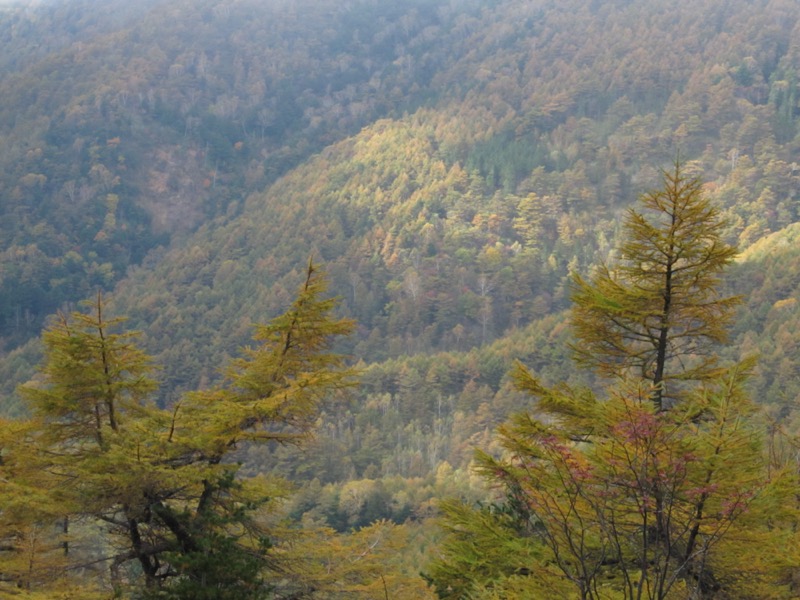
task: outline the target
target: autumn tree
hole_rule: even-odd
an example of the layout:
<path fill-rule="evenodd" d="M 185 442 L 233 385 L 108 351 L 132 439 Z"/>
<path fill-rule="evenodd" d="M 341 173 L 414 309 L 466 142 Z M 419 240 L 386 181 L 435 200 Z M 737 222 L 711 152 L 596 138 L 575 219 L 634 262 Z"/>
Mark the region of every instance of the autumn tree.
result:
<path fill-rule="evenodd" d="M 731 322 L 737 297 L 720 297 L 718 290 L 719 275 L 735 256 L 736 249 L 723 241 L 724 222 L 717 207 L 704 197 L 700 180 L 686 175 L 682 164 L 676 163 L 673 170 L 663 174 L 664 187 L 641 196 L 642 211 L 629 209 L 624 225 L 626 236 L 618 252 L 618 259 L 612 267 L 601 265 L 589 280 L 575 274 L 573 295 L 572 324 L 578 341 L 574 346 L 578 362 L 606 376 L 636 375 L 654 385 L 653 402 L 661 410 L 680 395 L 680 382 L 703 380 L 718 374 L 713 345 L 726 340 L 727 325 Z"/>
<path fill-rule="evenodd" d="M 520 363 L 512 373 L 517 388 L 537 399 L 536 412 L 519 414 L 499 428 L 499 441 L 506 453 L 500 459 L 480 450 L 476 454 L 477 469 L 501 498 L 494 513 L 463 508 L 446 512 L 445 526 L 462 532 L 488 519 L 508 542 L 508 522 L 492 517 L 511 513 L 517 540 L 529 555 L 540 557 L 523 571 L 534 583 L 519 582 L 520 568 L 509 570 L 509 562 L 482 566 L 481 572 L 463 568 L 459 585 L 491 597 L 522 598 L 557 569 L 580 600 L 607 598 L 644 599 L 737 597 L 742 598 L 792 598 L 791 561 L 781 560 L 778 544 L 796 545 L 797 506 L 791 491 L 795 477 L 790 466 L 771 460 L 758 410 L 745 391 L 752 358 L 725 368 L 717 366 L 711 344 L 723 340 L 735 298 L 719 298 L 715 286 L 719 272 L 733 258 L 733 249 L 721 241 L 721 224 L 714 207 L 701 197 L 699 182 L 684 177 L 680 165 L 664 177 L 664 189 L 646 195 L 642 201 L 655 215 L 649 220 L 632 209 L 626 222 L 627 239 L 620 252 L 620 265 L 614 270 L 603 267 L 589 283 L 577 277 L 573 320 L 577 361 L 613 378 L 601 393 L 568 385 L 546 386 Z M 452 543 L 430 571 L 441 597 L 447 597 L 455 567 L 467 565 L 469 547 Z"/>
<path fill-rule="evenodd" d="M 0 597 L 49 598 L 62 597 L 101 598 L 100 589 L 84 581 L 73 571 L 68 569 L 73 552 L 70 522 L 65 513 L 66 507 L 50 493 L 57 480 L 36 461 L 17 450 L 20 441 L 31 434 L 31 422 L 2 420 L 0 424 L 0 446 L 2 453 L 0 464 L 0 477 L 3 483 L 0 495 Z"/>
<path fill-rule="evenodd" d="M 255 338 L 259 345 L 244 350 L 244 356 L 231 364 L 224 384 L 210 390 L 189 394 L 169 409 L 160 409 L 149 398 L 155 387 L 149 358 L 134 344 L 134 333 L 112 333 L 121 320 L 105 318 L 103 301 L 99 294 L 90 314 L 59 315 L 44 335 L 45 357 L 40 380 L 21 388 L 35 415 L 24 436 L 11 446 L 7 456 L 28 461 L 27 473 L 47 473 L 50 489 L 38 491 L 51 502 L 44 505 L 53 519 L 53 504 L 60 506 L 64 524 L 72 520 L 81 523 L 72 538 L 108 534 L 107 541 L 92 551 L 71 541 L 63 544 L 70 568 L 88 570 L 109 565 L 111 582 L 117 591 L 143 583 L 142 597 L 175 598 L 263 598 L 269 591 L 270 548 L 277 543 L 267 517 L 289 488 L 281 479 L 237 477 L 236 451 L 248 443 L 298 444 L 306 440 L 316 420 L 320 403 L 329 393 L 351 384 L 352 373 L 330 346 L 336 338 L 351 331 L 351 322 L 330 317 L 336 300 L 323 298 L 326 283 L 315 266 L 309 263 L 304 284 L 290 310 L 267 325 L 257 327 Z"/>
<path fill-rule="evenodd" d="M 787 484 L 792 475 L 769 464 L 759 412 L 743 389 L 751 363 L 733 367 L 720 378 L 694 390 L 681 404 L 668 411 L 658 411 L 650 401 L 652 388 L 644 382 L 627 381 L 608 389 L 606 398 L 600 399 L 588 391 L 544 387 L 521 365 L 513 372 L 518 387 L 540 398 L 543 418 L 521 413 L 499 429 L 500 440 L 508 455 L 503 461 L 479 452 L 479 471 L 502 491 L 517 517 L 527 523 L 528 544 L 544 546 L 544 565 L 557 566 L 582 599 L 604 598 L 647 599 L 718 597 L 735 590 L 741 598 L 762 598 L 767 590 L 778 597 L 791 597 L 791 592 L 780 584 L 790 571 L 788 564 L 778 560 L 780 541 L 797 517 Z M 755 546 L 732 553 L 729 539 L 750 540 Z M 751 594 L 743 593 L 745 580 L 753 585 Z"/>
<path fill-rule="evenodd" d="M 270 587 L 262 579 L 265 562 L 254 557 L 266 558 L 265 552 L 274 542 L 253 510 L 287 495 L 288 489 L 285 482 L 260 478 L 238 481 L 231 478 L 238 468 L 229 461 L 236 450 L 247 444 L 300 444 L 306 441 L 316 421 L 322 400 L 336 390 L 353 384 L 353 371 L 344 367 L 344 357 L 330 350 L 335 339 L 350 332 L 353 324 L 347 319 L 334 319 L 330 314 L 337 301 L 321 297 L 327 285 L 315 266 L 309 262 L 306 280 L 290 309 L 267 325 L 257 326 L 254 338 L 260 344 L 243 349 L 244 356 L 232 362 L 226 373 L 226 384 L 210 390 L 190 394 L 173 409 L 169 441 L 179 449 L 173 460 L 193 464 L 197 471 L 194 489 L 186 499 L 168 504 L 157 498 L 167 539 L 172 535 L 182 550 L 174 584 L 180 591 L 174 598 L 198 598 L 200 591 L 209 588 L 208 574 L 211 567 L 218 575 L 218 598 L 260 597 Z M 227 579 L 231 573 L 225 555 L 217 555 L 227 548 L 234 550 L 244 573 L 256 578 L 249 581 L 237 578 L 244 585 L 236 590 Z"/>
<path fill-rule="evenodd" d="M 499 597 L 511 599 L 558 597 L 568 598 L 574 590 L 558 569 L 548 561 L 550 555 L 546 546 L 537 542 L 531 522 L 510 504 L 502 506 L 496 504 L 473 507 L 459 501 L 443 500 L 439 507 L 444 517 L 441 522 L 446 535 L 437 553 L 424 576 L 434 587 L 438 597 L 444 600 L 460 600 L 464 598 L 486 598 Z"/>
<path fill-rule="evenodd" d="M 23 486 L 34 499 L 31 525 L 40 532 L 39 548 L 31 548 L 31 565 L 38 564 L 46 569 L 52 552 L 39 552 L 53 542 L 57 529 L 63 549 L 60 567 L 73 569 L 80 564 L 94 565 L 94 559 L 76 539 L 75 523 L 85 533 L 84 520 L 88 518 L 112 522 L 133 521 L 130 491 L 139 469 L 132 469 L 133 450 L 140 444 L 143 425 L 159 412 L 146 402 L 156 383 L 149 376 L 152 368 L 146 356 L 132 341 L 132 334 L 111 333 L 120 320 L 105 318 L 102 298 L 98 293 L 93 314 L 75 313 L 69 317 L 60 313 L 43 335 L 45 361 L 41 368 L 39 382 L 20 388 L 33 416 L 27 423 L 14 425 L 20 431 L 14 439 L 8 437 L 9 429 L 4 427 L 6 442 L 6 465 L 14 467 L 11 473 L 13 485 Z"/>

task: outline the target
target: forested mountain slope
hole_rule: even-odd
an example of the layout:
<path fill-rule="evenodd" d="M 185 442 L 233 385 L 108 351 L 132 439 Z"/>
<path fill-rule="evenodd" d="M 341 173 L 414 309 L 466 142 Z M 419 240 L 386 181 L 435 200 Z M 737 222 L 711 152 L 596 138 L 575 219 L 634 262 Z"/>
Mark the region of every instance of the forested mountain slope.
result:
<path fill-rule="evenodd" d="M 122 307 L 174 361 L 166 360 L 168 376 L 179 386 L 192 384 L 169 365 L 189 359 L 208 377 L 213 377 L 214 354 L 233 351 L 230 340 L 242 337 L 250 321 L 275 311 L 304 257 L 313 254 L 325 261 L 348 314 L 361 324 L 351 350 L 355 356 L 375 360 L 420 352 L 468 349 L 567 306 L 566 276 L 570 270 L 586 270 L 604 258 L 614 243 L 619 214 L 637 195 L 657 182 L 658 169 L 680 154 L 731 218 L 729 238 L 743 247 L 797 219 L 794 125 L 797 10 L 773 3 L 720 12 L 685 3 L 668 12 L 655 3 L 632 5 L 608 3 L 595 7 L 510 2 L 469 17 L 461 15 L 439 25 L 451 55 L 435 61 L 441 67 L 431 80 L 439 98 L 408 116 L 378 121 L 351 138 L 331 146 L 244 203 L 241 216 L 214 222 L 150 267 L 134 273 L 121 288 Z M 169 345 L 176 335 L 197 347 Z"/>
<path fill-rule="evenodd" d="M 37 332 L 44 316 L 64 302 L 78 300 L 96 286 L 110 287 L 156 245 L 168 243 L 172 234 L 189 232 L 206 219 L 235 210 L 236 203 L 325 145 L 398 108 L 415 105 L 432 72 L 421 55 L 414 65 L 395 64 L 410 43 L 421 53 L 438 40 L 419 35 L 436 15 L 423 5 L 364 5 L 357 10 L 335 2 L 185 2 L 103 3 L 96 11 L 93 3 L 55 2 L 3 11 L 0 38 L 3 47 L 0 122 L 0 197 L 2 218 L 0 335 L 15 343 Z"/>
<path fill-rule="evenodd" d="M 521 402 L 504 377 L 514 357 L 556 380 L 565 375 L 569 275 L 605 260 L 616 243 L 620 216 L 640 193 L 658 184 L 660 169 L 680 157 L 731 221 L 726 237 L 746 252 L 729 278 L 747 299 L 735 329 L 733 354 L 761 350 L 756 395 L 785 417 L 798 394 L 796 339 L 798 263 L 793 224 L 798 221 L 797 70 L 800 66 L 800 7 L 790 1 L 672 2 L 571 1 L 309 2 L 154 2 L 92 25 L 80 10 L 49 20 L 35 8 L 3 19 L 6 47 L 20 48 L 18 58 L 4 63 L 0 117 L 1 210 L 0 315 L 6 351 L 1 367 L 7 387 L 27 378 L 37 355 L 33 344 L 19 347 L 55 307 L 84 298 L 95 285 L 114 289 L 114 312 L 128 315 L 163 368 L 162 403 L 217 379 L 220 365 L 249 339 L 252 325 L 279 313 L 290 299 L 309 256 L 325 263 L 344 314 L 358 320 L 358 330 L 342 348 L 367 366 L 362 388 L 345 409 L 332 410 L 319 443 L 330 447 L 315 457 L 348 456 L 337 464 L 283 464 L 295 475 L 329 482 L 367 476 L 423 476 L 444 461 L 465 467 L 475 441 L 489 441 L 493 427 Z M 18 43 L 22 23 L 34 32 L 54 21 L 75 25 L 45 51 Z M 48 7 L 53 16 L 73 4 Z"/>
<path fill-rule="evenodd" d="M 223 371 L 250 341 L 255 327 L 286 311 L 313 260 L 327 271 L 338 317 L 353 318 L 355 330 L 335 347 L 359 373 L 360 384 L 303 415 L 316 434 L 301 450 L 274 442 L 225 445 L 226 461 L 243 476 L 283 477 L 275 512 L 306 536 L 295 551 L 330 591 L 341 581 L 325 579 L 322 552 L 348 558 L 372 535 L 391 540 L 419 536 L 400 552 L 377 546 L 394 557 L 389 586 L 419 598 L 426 584 L 416 577 L 438 531 L 427 522 L 445 495 L 485 501 L 487 493 L 471 469 L 475 448 L 501 455 L 496 428 L 519 409 L 535 411 L 537 404 L 515 387 L 508 373 L 519 360 L 547 386 L 582 383 L 599 390 L 604 382 L 570 363 L 569 307 L 574 273 L 588 277 L 602 262 L 614 263 L 625 213 L 642 193 L 661 184 L 661 170 L 680 162 L 727 221 L 723 240 L 739 247 L 739 258 L 724 274 L 720 294 L 742 294 L 727 347 L 711 349 L 726 362 L 758 354 L 748 389 L 775 440 L 796 440 L 800 424 L 800 144 L 797 72 L 800 67 L 800 4 L 789 0 L 671 1 L 585 0 L 148 0 L 144 2 L 61 0 L 0 7 L 0 407 L 10 417 L 26 413 L 15 386 L 37 376 L 41 326 L 57 308 L 68 310 L 102 289 L 106 314 L 125 317 L 156 367 L 141 401 L 164 432 L 195 402 L 212 409 Z M 384 560 L 379 553 L 369 559 L 348 590 L 307 597 L 345 597 L 365 581 L 364 597 L 390 593 L 372 572 Z M 25 447 L 18 420 L 4 422 L 8 448 Z M 390 521 L 347 538 L 316 526 L 352 532 L 383 518 Z"/>

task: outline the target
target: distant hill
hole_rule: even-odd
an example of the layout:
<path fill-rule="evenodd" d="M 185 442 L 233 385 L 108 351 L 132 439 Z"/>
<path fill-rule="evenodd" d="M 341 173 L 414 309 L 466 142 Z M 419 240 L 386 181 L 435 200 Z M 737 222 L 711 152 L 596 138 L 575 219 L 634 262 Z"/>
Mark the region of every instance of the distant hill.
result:
<path fill-rule="evenodd" d="M 390 112 L 417 105 L 431 73 L 425 61 L 405 66 L 395 64 L 408 43 L 422 53 L 438 40 L 418 37 L 436 14 L 423 3 L 384 7 L 366 4 L 357 10 L 337 2 L 153 2 L 138 3 L 110 2 L 61 2 L 6 9 L 0 16 L 0 91 L 4 99 L 0 114 L 0 266 L 0 335 L 15 345 L 38 331 L 44 316 L 64 303 L 82 298 L 97 286 L 110 288 L 153 248 L 169 244 L 173 234 L 184 236 L 206 221 L 234 210 L 251 191 L 259 190 L 312 153 Z M 414 20 L 398 24 L 407 11 L 414 11 Z"/>

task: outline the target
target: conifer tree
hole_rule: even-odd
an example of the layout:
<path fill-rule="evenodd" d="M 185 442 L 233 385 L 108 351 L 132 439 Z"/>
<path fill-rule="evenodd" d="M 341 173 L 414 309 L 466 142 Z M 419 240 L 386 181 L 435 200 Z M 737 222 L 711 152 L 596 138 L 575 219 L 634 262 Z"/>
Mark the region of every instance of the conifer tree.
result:
<path fill-rule="evenodd" d="M 723 241 L 724 222 L 718 210 L 703 194 L 700 180 L 686 175 L 681 164 L 676 162 L 673 171 L 663 173 L 663 188 L 645 194 L 641 199 L 643 211 L 629 209 L 624 226 L 625 237 L 615 266 L 602 265 L 588 281 L 576 274 L 573 297 L 572 324 L 578 341 L 574 346 L 578 362 L 605 376 L 635 375 L 651 382 L 654 386 L 653 403 L 661 410 L 680 395 L 680 382 L 704 380 L 717 374 L 713 344 L 725 341 L 737 298 L 720 296 L 718 292 L 719 275 L 734 258 L 736 249 Z"/>
<path fill-rule="evenodd" d="M 127 531 L 138 504 L 136 491 L 144 484 L 141 480 L 142 449 L 147 447 L 145 432 L 151 429 L 146 423 L 157 421 L 158 409 L 149 402 L 149 395 L 156 387 L 149 358 L 134 344 L 135 333 L 113 333 L 123 319 L 106 319 L 103 296 L 98 294 L 89 313 L 58 314 L 42 336 L 45 356 L 38 381 L 21 387 L 20 392 L 29 404 L 33 419 L 24 424 L 24 434 L 7 443 L 9 457 L 17 467 L 14 477 L 16 483 L 27 487 L 41 506 L 50 506 L 49 511 L 35 515 L 35 526 L 50 539 L 63 538 L 62 572 L 83 564 L 96 566 L 95 556 L 76 540 L 75 523 L 84 533 L 87 520 L 100 520 Z"/>
<path fill-rule="evenodd" d="M 237 467 L 224 460 L 245 443 L 299 444 L 306 440 L 317 419 L 320 402 L 333 391 L 352 385 L 354 372 L 344 366 L 344 357 L 331 351 L 335 339 L 352 331 L 352 321 L 330 316 L 337 300 L 322 297 L 328 285 L 315 265 L 309 263 L 304 284 L 289 310 L 266 325 L 257 326 L 254 338 L 260 345 L 244 349 L 242 358 L 233 361 L 227 370 L 225 383 L 217 388 L 189 394 L 174 410 L 169 436 L 170 445 L 178 449 L 171 459 L 196 470 L 194 490 L 179 503 L 158 501 L 158 510 L 168 538 L 171 534 L 180 544 L 180 557 L 169 564 L 178 567 L 176 579 L 167 586 L 171 598 L 262 598 L 271 587 L 263 578 L 268 548 L 274 542 L 256 517 L 262 504 L 287 496 L 288 487 L 284 481 L 261 478 L 240 481 L 232 479 Z M 217 595 L 204 597 L 211 584 L 208 576 L 215 572 Z M 239 574 L 225 566 L 231 560 L 244 571 Z"/>
<path fill-rule="evenodd" d="M 457 587 L 476 597 L 522 598 L 558 570 L 580 600 L 610 599 L 789 598 L 797 596 L 789 581 L 796 556 L 798 511 L 792 488 L 797 482 L 791 465 L 774 463 L 765 448 L 764 427 L 745 387 L 752 359 L 724 369 L 717 366 L 712 344 L 723 340 L 736 298 L 720 298 L 716 289 L 718 273 L 732 260 L 734 250 L 721 240 L 722 225 L 715 208 L 702 198 L 699 181 L 684 177 L 679 164 L 664 178 L 664 189 L 646 195 L 642 202 L 655 216 L 649 219 L 632 210 L 626 222 L 628 236 L 620 252 L 620 263 L 614 270 L 604 267 L 588 282 L 577 276 L 573 317 L 578 362 L 614 379 L 601 392 L 565 385 L 545 386 L 520 363 L 512 374 L 517 387 L 537 399 L 536 412 L 516 415 L 498 429 L 505 455 L 499 458 L 477 450 L 477 469 L 500 496 L 495 511 L 448 508 L 445 520 L 450 542 L 429 572 L 442 598 Z M 540 558 L 524 571 L 535 583 L 520 582 L 520 567 L 500 552 L 482 553 L 463 543 L 458 534 L 488 524 L 507 549 L 522 544 L 521 554 Z M 792 559 L 782 561 L 779 544 Z"/>
<path fill-rule="evenodd" d="M 777 558 L 787 535 L 796 543 L 794 528 L 798 518 L 790 487 L 794 477 L 787 466 L 770 464 L 765 447 L 763 422 L 744 388 L 752 360 L 697 388 L 670 411 L 658 411 L 651 401 L 652 387 L 628 380 L 607 389 L 608 398 L 599 399 L 590 392 L 563 387 L 547 389 L 520 364 L 513 373 L 518 387 L 544 400 L 541 419 L 529 414 L 517 415 L 499 429 L 500 440 L 508 455 L 502 460 L 477 452 L 478 469 L 487 480 L 505 491 L 503 505 L 527 525 L 522 538 L 535 547 L 543 545 L 541 571 L 545 565 L 556 566 L 582 599 L 617 598 L 623 599 L 712 598 L 735 594 L 738 598 L 791 597 L 795 593 L 781 584 L 792 571 Z M 736 540 L 748 540 L 749 547 L 732 551 Z"/>
<path fill-rule="evenodd" d="M 72 593 L 76 597 L 95 598 L 89 586 L 83 585 L 66 570 L 70 557 L 70 522 L 65 516 L 65 506 L 49 493 L 56 480 L 33 459 L 15 450 L 20 446 L 19 440 L 27 438 L 31 432 L 31 422 L 2 420 L 0 424 L 0 447 L 2 454 L 0 465 L 0 479 L 2 486 L 0 493 L 0 597 L 15 597 L 23 593 L 32 598 L 52 598 L 57 593 Z"/>
<path fill-rule="evenodd" d="M 43 336 L 45 356 L 40 379 L 20 389 L 34 415 L 22 428 L 25 434 L 12 441 L 9 429 L 0 441 L 6 442 L 4 473 L 15 474 L 17 486 L 27 486 L 42 496 L 39 521 L 30 521 L 54 532 L 55 523 L 77 521 L 81 526 L 64 539 L 64 559 L 60 569 L 82 569 L 85 573 L 110 566 L 112 582 L 117 593 L 132 587 L 141 598 L 252 599 L 268 597 L 275 536 L 266 518 L 289 489 L 283 480 L 268 477 L 238 478 L 239 464 L 231 457 L 245 443 L 303 443 L 314 425 L 321 401 L 331 392 L 352 384 L 352 371 L 344 366 L 343 357 L 331 351 L 334 339 L 351 331 L 351 321 L 331 317 L 336 300 L 323 298 L 327 282 L 310 262 L 303 287 L 288 312 L 256 330 L 257 347 L 245 349 L 243 357 L 233 362 L 222 385 L 206 391 L 191 393 L 169 408 L 158 408 L 149 397 L 155 387 L 149 358 L 134 344 L 135 333 L 112 333 L 122 319 L 106 319 L 104 302 L 99 294 L 90 314 L 59 315 Z M 86 535 L 106 540 L 90 550 L 75 541 Z M 51 537 L 57 545 L 63 539 L 54 533 Z"/>

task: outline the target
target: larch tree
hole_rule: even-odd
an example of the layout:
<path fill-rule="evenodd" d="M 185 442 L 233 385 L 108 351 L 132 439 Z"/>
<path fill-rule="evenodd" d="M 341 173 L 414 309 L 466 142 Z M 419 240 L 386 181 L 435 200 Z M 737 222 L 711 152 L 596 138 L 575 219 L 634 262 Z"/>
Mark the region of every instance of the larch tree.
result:
<path fill-rule="evenodd" d="M 353 385 L 354 371 L 344 366 L 344 357 L 331 351 L 334 340 L 352 330 L 352 321 L 331 317 L 337 300 L 322 297 L 327 286 L 316 267 L 309 263 L 306 280 L 290 309 L 267 325 L 257 326 L 254 339 L 259 345 L 243 349 L 243 358 L 235 359 L 227 370 L 224 385 L 205 391 L 191 393 L 174 407 L 169 426 L 169 444 L 174 447 L 172 460 L 196 470 L 192 487 L 184 488 L 180 501 L 152 496 L 161 519 L 156 535 L 177 540 L 181 551 L 179 559 L 171 562 L 176 577 L 167 587 L 173 591 L 169 598 L 201 598 L 200 592 L 209 588 L 209 573 L 218 573 L 216 598 L 260 598 L 273 586 L 262 578 L 269 565 L 266 552 L 275 542 L 257 508 L 286 496 L 289 490 L 287 482 L 262 477 L 245 480 L 233 479 L 238 466 L 230 458 L 245 444 L 303 444 L 317 421 L 321 400 L 337 390 Z M 238 588 L 230 584 L 230 566 L 226 556 L 232 553 L 249 577 L 238 577 Z M 163 588 L 156 597 L 164 597 Z"/>
<path fill-rule="evenodd" d="M 645 195 L 641 202 L 654 215 L 648 219 L 635 210 L 629 211 L 619 263 L 613 270 L 603 266 L 589 282 L 577 277 L 572 316 L 577 361 L 612 379 L 601 392 L 567 385 L 546 386 L 520 363 L 511 374 L 518 389 L 537 399 L 536 412 L 516 415 L 499 428 L 499 441 L 505 452 L 501 458 L 477 450 L 476 468 L 500 496 L 493 510 L 449 506 L 444 514 L 450 542 L 431 568 L 431 579 L 443 599 L 455 588 L 474 598 L 530 598 L 557 571 L 573 591 L 563 594 L 584 600 L 614 599 L 791 598 L 798 594 L 791 582 L 797 559 L 797 503 L 792 491 L 797 479 L 790 465 L 771 462 L 760 412 L 744 390 L 753 359 L 723 368 L 716 363 L 712 345 L 723 340 L 736 298 L 719 297 L 716 285 L 720 273 L 735 251 L 721 240 L 722 224 L 714 207 L 702 197 L 699 181 L 684 177 L 680 165 L 664 177 L 664 188 Z M 503 547 L 489 554 L 464 541 L 464 533 L 489 523 Z M 534 557 L 527 566 L 508 559 L 512 548 L 514 555 Z"/>
<path fill-rule="evenodd" d="M 0 597 L 50 598 L 63 597 L 99 598 L 100 590 L 84 583 L 69 570 L 71 549 L 70 523 L 64 505 L 50 493 L 57 480 L 41 467 L 41 463 L 17 451 L 20 439 L 26 439 L 31 433 L 31 422 L 2 420 L 0 424 L 0 446 L 2 453 L 0 464 L 0 479 L 2 486 L 0 497 Z"/>
<path fill-rule="evenodd" d="M 578 342 L 574 346 L 578 363 L 610 377 L 633 374 L 651 382 L 654 386 L 653 401 L 658 409 L 664 409 L 680 395 L 680 382 L 703 380 L 718 374 L 713 346 L 726 340 L 728 327 L 738 298 L 719 296 L 719 274 L 734 260 L 736 249 L 723 240 L 724 221 L 719 211 L 703 194 L 701 180 L 685 175 L 682 164 L 676 163 L 673 171 L 663 173 L 663 187 L 641 196 L 642 212 L 630 208 L 624 224 L 625 236 L 613 268 L 602 264 L 589 280 L 576 274 L 574 280 L 572 323 Z"/>
<path fill-rule="evenodd" d="M 519 414 L 499 428 L 500 442 L 507 453 L 501 460 L 478 451 L 477 466 L 488 482 L 502 490 L 503 506 L 516 515 L 523 539 L 544 548 L 542 566 L 557 567 L 581 599 L 613 598 L 663 600 L 670 598 L 724 598 L 733 593 L 740 598 L 790 598 L 797 592 L 787 584 L 792 575 L 791 560 L 783 561 L 780 548 L 796 558 L 797 507 L 790 494 L 793 475 L 787 465 L 770 464 L 760 413 L 744 390 L 751 362 L 726 369 L 723 375 L 698 387 L 670 411 L 658 411 L 651 401 L 652 385 L 628 379 L 608 388 L 604 398 L 568 387 L 546 388 L 520 364 L 513 374 L 518 388 L 540 399 L 541 415 Z"/>
<path fill-rule="evenodd" d="M 127 590 L 140 598 L 247 599 L 271 597 L 271 571 L 281 562 L 272 549 L 280 537 L 269 523 L 277 502 L 289 493 L 289 486 L 280 478 L 239 478 L 235 454 L 246 443 L 303 444 L 318 418 L 320 404 L 328 395 L 353 383 L 353 372 L 331 348 L 336 338 L 351 332 L 351 321 L 332 317 L 335 300 L 323 298 L 327 282 L 310 262 L 304 284 L 288 312 L 256 330 L 256 347 L 245 348 L 243 357 L 232 362 L 220 387 L 189 394 L 169 408 L 158 408 L 150 398 L 156 385 L 150 360 L 135 344 L 135 333 L 113 333 L 121 319 L 106 319 L 104 302 L 99 294 L 91 312 L 58 317 L 43 335 L 45 356 L 39 380 L 20 388 L 34 415 L 20 436 L 4 435 L 4 472 L 14 475 L 17 486 L 29 486 L 42 496 L 39 522 L 62 551 L 59 570 L 92 573 L 100 588 L 110 585 L 120 594 Z M 34 579 L 11 569 L 4 575 L 20 586 Z M 70 528 L 68 536 L 56 528 L 62 523 Z M 42 549 L 52 555 L 52 544 Z"/>
<path fill-rule="evenodd" d="M 98 294 L 91 314 L 76 312 L 68 316 L 59 313 L 42 336 L 45 355 L 38 382 L 19 388 L 33 416 L 24 426 L 23 434 L 12 440 L 6 435 L 8 462 L 15 465 L 12 481 L 27 488 L 38 500 L 35 506 L 49 507 L 48 511 L 34 515 L 35 526 L 52 540 L 57 531 L 63 547 L 60 570 L 51 569 L 50 577 L 71 571 L 91 571 L 96 565 L 97 556 L 80 540 L 89 534 L 88 520 L 129 524 L 133 518 L 132 491 L 141 484 L 135 450 L 141 447 L 144 424 L 160 412 L 147 399 L 157 385 L 149 376 L 152 369 L 148 358 L 133 342 L 133 334 L 111 333 L 120 319 L 105 319 L 103 298 Z"/>

